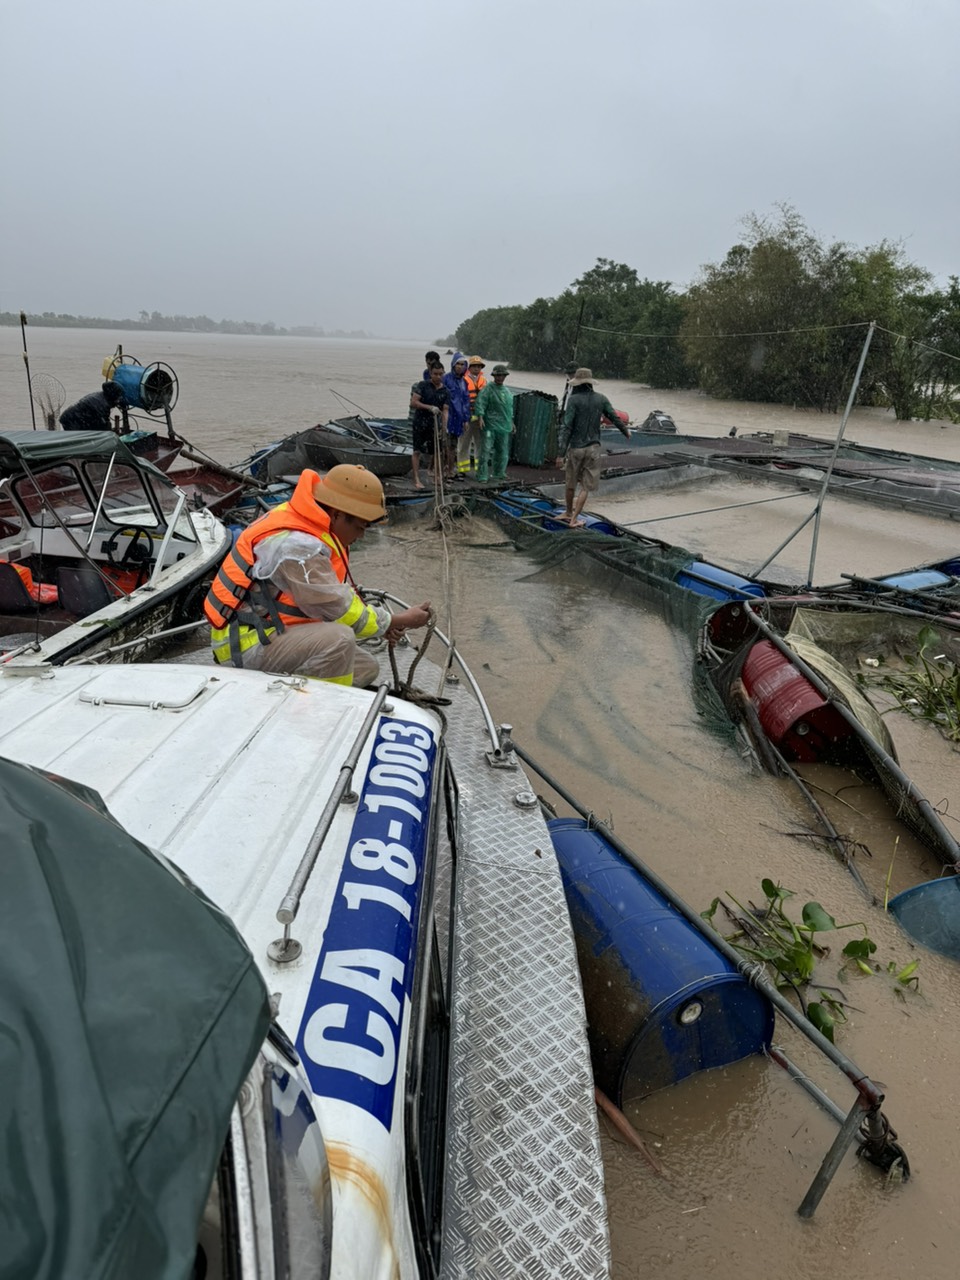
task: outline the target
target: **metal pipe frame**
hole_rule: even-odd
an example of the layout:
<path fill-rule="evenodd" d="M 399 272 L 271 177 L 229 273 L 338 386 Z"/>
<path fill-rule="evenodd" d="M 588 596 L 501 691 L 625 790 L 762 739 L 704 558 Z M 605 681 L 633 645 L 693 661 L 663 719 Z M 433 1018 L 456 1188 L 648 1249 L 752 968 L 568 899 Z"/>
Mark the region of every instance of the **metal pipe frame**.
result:
<path fill-rule="evenodd" d="M 593 826 L 603 830 L 604 837 L 620 856 L 642 874 L 675 908 L 691 924 L 754 986 L 764 994 L 781 1014 L 808 1039 L 849 1079 L 869 1107 L 879 1107 L 885 1098 L 883 1092 L 858 1065 L 818 1031 L 758 970 L 756 965 L 745 960 L 732 946 L 680 897 L 602 822 L 598 822 L 591 811 L 584 807 L 517 744 L 512 741 L 511 746 L 520 759 L 536 773 L 567 803 Z"/>
<path fill-rule="evenodd" d="M 820 696 L 831 702 L 843 719 L 859 734 L 865 734 L 866 730 L 850 709 L 834 696 L 833 692 L 819 674 L 815 671 L 791 648 L 769 624 L 756 613 L 749 602 L 744 602 L 745 613 L 765 638 L 779 650 L 811 684 Z M 960 845 L 945 827 L 938 813 L 894 760 L 874 741 L 875 750 L 884 757 L 884 765 L 902 789 L 914 802 L 942 843 L 945 851 L 950 853 L 949 862 L 955 867 L 960 865 Z"/>

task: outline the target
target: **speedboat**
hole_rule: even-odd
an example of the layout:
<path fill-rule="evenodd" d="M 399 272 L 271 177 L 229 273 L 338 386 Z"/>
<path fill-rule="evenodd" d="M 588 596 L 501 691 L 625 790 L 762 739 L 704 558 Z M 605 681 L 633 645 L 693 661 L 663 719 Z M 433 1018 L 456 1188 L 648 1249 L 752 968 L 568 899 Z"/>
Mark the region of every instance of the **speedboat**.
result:
<path fill-rule="evenodd" d="M 196 623 L 209 581 L 230 546 L 230 531 L 206 508 L 192 510 L 186 494 L 144 457 L 136 455 L 113 432 L 43 432 L 13 431 L 0 433 L 0 662 L 22 665 L 55 664 L 106 653 L 143 660 L 155 657 L 169 630 Z"/>
<path fill-rule="evenodd" d="M 6 1261 L 35 1277 L 94 1274 L 277 1278 L 604 1277 L 610 1262 L 599 1140 L 581 983 L 561 878 L 537 797 L 464 667 L 456 680 L 423 663 L 438 678 L 435 693 L 397 695 L 257 672 L 179 663 L 45 666 L 0 674 L 0 801 L 17 815 L 31 874 L 10 875 L 2 907 L 21 929 L 4 933 L 4 1000 L 15 1002 L 38 1070 L 15 1073 L 5 1095 L 20 1138 L 8 1174 Z"/>

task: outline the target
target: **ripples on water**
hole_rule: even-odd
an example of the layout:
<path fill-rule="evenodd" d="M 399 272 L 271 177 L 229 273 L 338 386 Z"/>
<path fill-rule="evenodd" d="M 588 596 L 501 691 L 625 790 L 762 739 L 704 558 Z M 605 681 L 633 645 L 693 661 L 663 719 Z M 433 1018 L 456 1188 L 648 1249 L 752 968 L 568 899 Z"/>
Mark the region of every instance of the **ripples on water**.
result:
<path fill-rule="evenodd" d="M 709 732 L 692 703 L 690 638 L 670 628 L 654 609 L 569 567 L 542 568 L 510 547 L 498 526 L 473 518 L 460 522 L 449 539 L 449 570 L 436 533 L 421 524 L 395 524 L 369 534 L 354 556 L 358 579 L 416 600 L 432 598 L 480 681 L 496 719 L 510 721 L 524 747 L 600 815 L 612 817 L 617 833 L 699 911 L 719 892 L 756 900 L 763 875 L 794 889 L 799 903 L 815 897 L 840 921 L 866 920 L 882 961 L 905 963 L 918 954 L 893 922 L 863 901 L 848 874 L 823 851 L 789 834 L 810 824 L 789 784 L 753 776 L 730 739 Z M 900 1001 L 887 977 L 836 977 L 837 960 L 825 963 L 822 980 L 842 985 L 854 1009 L 838 1036 L 842 1048 L 888 1088 L 889 1114 L 916 1169 L 907 1187 L 887 1188 L 878 1172 L 847 1157 L 812 1222 L 802 1224 L 795 1213 L 836 1128 L 774 1064 L 755 1059 L 684 1082 L 630 1107 L 630 1117 L 665 1165 L 662 1181 L 612 1135 L 604 1138 L 616 1280 L 638 1277 L 701 1280 L 704 1273 L 753 1280 L 775 1275 L 948 1278 L 957 1275 L 954 1183 L 960 1046 L 956 965 L 923 953 L 920 992 Z M 60 377 L 70 402 L 98 387 L 100 362 L 120 342 L 143 361 L 166 360 L 180 377 L 181 399 L 174 418 L 182 433 L 227 463 L 280 435 L 341 413 L 334 389 L 374 414 L 401 415 L 428 343 L 390 344 L 186 335 L 118 334 L 28 329 L 32 369 Z M 955 526 L 836 501 L 827 504 L 815 580 L 836 580 L 843 572 L 880 573 L 958 552 Z M 809 497 L 638 528 L 743 569 L 757 567 L 809 509 Z M 786 427 L 828 437 L 837 420 L 754 405 L 719 404 L 690 393 L 668 394 L 609 384 L 603 389 L 638 422 L 655 406 L 672 413 L 680 429 L 707 435 Z M 624 521 L 736 502 L 767 487 L 724 481 L 640 500 L 602 493 L 595 506 Z M 932 425 L 895 428 L 881 414 L 856 414 L 847 434 L 864 442 L 958 455 L 953 433 Z M 928 726 L 894 727 L 912 766 L 933 778 L 930 799 L 953 799 L 957 762 Z M 0 330 L 0 410 L 4 426 L 30 427 L 18 330 Z M 778 1027 L 777 1040 L 847 1109 L 853 1090 L 789 1029 Z M 810 544 L 798 540 L 776 563 L 804 578 Z M 558 378 L 520 374 L 514 381 L 557 392 Z"/>

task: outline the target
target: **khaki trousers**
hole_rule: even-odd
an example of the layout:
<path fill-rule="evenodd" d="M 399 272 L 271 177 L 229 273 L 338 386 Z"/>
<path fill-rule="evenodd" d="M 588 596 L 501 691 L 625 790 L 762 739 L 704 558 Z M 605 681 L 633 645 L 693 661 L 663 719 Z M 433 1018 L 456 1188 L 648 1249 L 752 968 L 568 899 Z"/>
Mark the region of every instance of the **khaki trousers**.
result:
<path fill-rule="evenodd" d="M 471 448 L 478 467 L 479 467 L 483 444 L 483 434 L 476 419 L 471 419 L 465 426 L 457 446 L 458 470 L 468 472 L 471 453 Z"/>
<path fill-rule="evenodd" d="M 376 683 L 380 673 L 379 663 L 372 655 L 359 648 L 352 628 L 340 623 L 310 622 L 290 626 L 282 633 L 272 636 L 269 644 L 255 646 L 244 654 L 244 667 L 281 674 L 303 675 L 323 679 L 339 680 L 352 675 L 354 686 L 368 687 Z"/>

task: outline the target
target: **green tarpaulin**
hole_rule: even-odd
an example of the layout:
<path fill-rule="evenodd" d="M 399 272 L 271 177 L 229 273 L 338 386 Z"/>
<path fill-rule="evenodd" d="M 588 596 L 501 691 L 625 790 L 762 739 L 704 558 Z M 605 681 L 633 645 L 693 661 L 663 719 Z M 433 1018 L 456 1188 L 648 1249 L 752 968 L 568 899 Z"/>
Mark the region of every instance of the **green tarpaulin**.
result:
<path fill-rule="evenodd" d="M 29 431 L 8 431 L 0 433 L 0 476 L 11 476 L 23 473 L 25 469 L 32 470 L 72 460 L 108 460 L 115 456 L 118 463 L 125 463 L 135 468 L 147 470 L 166 479 L 161 472 L 148 461 L 133 454 L 120 438 L 108 431 L 79 431 L 67 432 Z"/>
<path fill-rule="evenodd" d="M 0 1175 L 0 1277 L 4 1280 L 149 1280 L 191 1276 L 197 1229 L 227 1129 L 231 1108 L 270 1023 L 267 993 L 250 953 L 228 919 L 111 819 L 96 792 L 0 758 L 0 1125 L 5 1139 Z"/>

